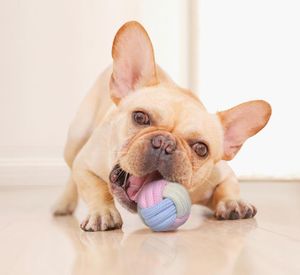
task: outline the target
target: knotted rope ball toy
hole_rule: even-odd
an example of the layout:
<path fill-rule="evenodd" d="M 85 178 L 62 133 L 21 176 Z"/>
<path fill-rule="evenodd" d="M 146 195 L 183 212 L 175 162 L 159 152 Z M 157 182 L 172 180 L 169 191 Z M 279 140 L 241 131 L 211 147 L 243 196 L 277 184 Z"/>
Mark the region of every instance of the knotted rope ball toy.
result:
<path fill-rule="evenodd" d="M 139 216 L 140 216 L 144 223 L 154 231 L 174 231 L 188 220 L 191 209 L 191 202 L 190 197 L 186 189 L 182 185 L 164 180 L 158 180 L 152 182 L 146 183 L 139 192 L 135 200 L 137 203 Z"/>

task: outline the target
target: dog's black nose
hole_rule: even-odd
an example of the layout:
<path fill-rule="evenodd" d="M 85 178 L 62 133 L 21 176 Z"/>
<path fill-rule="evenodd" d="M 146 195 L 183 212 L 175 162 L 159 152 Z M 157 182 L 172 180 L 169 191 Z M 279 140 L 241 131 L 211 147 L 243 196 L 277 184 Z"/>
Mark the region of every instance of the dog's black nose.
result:
<path fill-rule="evenodd" d="M 172 154 L 176 149 L 176 141 L 173 137 L 168 135 L 164 135 L 160 134 L 161 135 L 154 136 L 151 141 L 152 146 L 154 149 L 158 149 L 162 150 L 167 154 Z"/>

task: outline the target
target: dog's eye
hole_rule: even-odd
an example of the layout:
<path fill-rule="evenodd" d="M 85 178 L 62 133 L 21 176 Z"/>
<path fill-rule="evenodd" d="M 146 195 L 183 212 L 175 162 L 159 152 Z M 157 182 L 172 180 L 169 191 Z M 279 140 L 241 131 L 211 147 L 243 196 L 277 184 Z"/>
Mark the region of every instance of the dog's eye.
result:
<path fill-rule="evenodd" d="M 149 115 L 141 111 L 134 111 L 132 115 L 133 119 L 137 124 L 142 125 L 150 125 L 150 120 Z"/>
<path fill-rule="evenodd" d="M 192 148 L 196 153 L 199 156 L 203 158 L 205 158 L 208 154 L 208 149 L 207 145 L 202 142 L 199 142 L 195 143 L 192 147 Z"/>

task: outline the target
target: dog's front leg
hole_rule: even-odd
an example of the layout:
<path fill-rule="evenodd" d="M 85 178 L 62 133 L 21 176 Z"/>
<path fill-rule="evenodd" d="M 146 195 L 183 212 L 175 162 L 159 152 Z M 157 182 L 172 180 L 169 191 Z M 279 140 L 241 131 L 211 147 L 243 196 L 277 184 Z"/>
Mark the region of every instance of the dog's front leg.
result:
<path fill-rule="evenodd" d="M 73 178 L 77 184 L 79 193 L 81 197 L 87 205 L 89 213 L 87 217 L 81 224 L 81 228 L 85 231 L 103 231 L 121 228 L 122 226 L 122 220 L 120 215 L 118 211 L 115 206 L 113 198 L 109 191 L 107 183 L 100 178 L 91 171 L 84 168 L 75 167 L 73 170 Z"/>
<path fill-rule="evenodd" d="M 233 173 L 229 176 L 219 184 L 217 186 L 213 194 L 211 203 L 211 207 L 215 213 L 215 217 L 220 220 L 231 220 L 251 218 L 255 216 L 257 212 L 256 208 L 252 205 L 240 199 L 240 188 L 239 183 L 235 175 Z"/>

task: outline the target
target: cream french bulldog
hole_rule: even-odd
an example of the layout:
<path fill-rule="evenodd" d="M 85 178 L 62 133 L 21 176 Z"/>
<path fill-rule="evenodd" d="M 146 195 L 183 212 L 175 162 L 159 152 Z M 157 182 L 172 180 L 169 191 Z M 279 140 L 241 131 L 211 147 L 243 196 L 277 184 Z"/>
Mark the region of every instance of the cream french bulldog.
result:
<path fill-rule="evenodd" d="M 100 231 L 121 228 L 122 220 L 114 202 L 114 197 L 127 209 L 134 212 L 137 207 L 133 199 L 143 184 L 155 179 L 164 178 L 169 181 L 177 182 L 185 186 L 189 192 L 193 204 L 200 204 L 213 209 L 216 219 L 238 219 L 251 218 L 256 215 L 256 208 L 240 198 L 239 182 L 226 161 L 233 159 L 246 140 L 261 130 L 267 123 L 271 115 L 271 106 L 266 102 L 261 100 L 246 102 L 231 109 L 214 114 L 208 113 L 196 94 L 191 91 L 177 86 L 155 62 L 152 44 L 144 28 L 138 22 L 127 22 L 116 34 L 112 49 L 113 65 L 101 74 L 83 102 L 69 130 L 68 138 L 65 148 L 65 159 L 72 172 L 65 190 L 54 209 L 54 215 L 65 215 L 72 214 L 76 207 L 79 194 L 88 207 L 88 216 L 81 224 L 81 228 L 86 231 Z"/>

